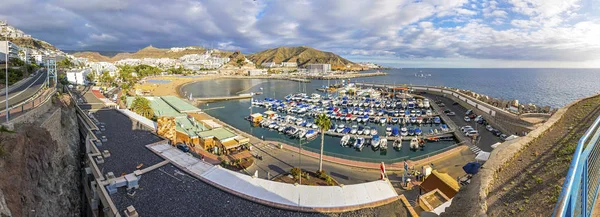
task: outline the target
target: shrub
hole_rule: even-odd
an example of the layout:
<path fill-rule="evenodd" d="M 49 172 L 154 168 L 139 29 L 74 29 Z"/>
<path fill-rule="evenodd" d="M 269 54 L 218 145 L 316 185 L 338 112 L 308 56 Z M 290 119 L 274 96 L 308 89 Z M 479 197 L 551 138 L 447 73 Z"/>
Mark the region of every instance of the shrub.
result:
<path fill-rule="evenodd" d="M 332 186 L 336 184 L 335 183 L 331 177 L 327 176 L 325 179 L 325 181 L 326 181 L 328 185 Z"/>
<path fill-rule="evenodd" d="M 290 170 L 290 174 L 295 177 L 299 177 L 301 173 L 301 169 L 296 167 L 295 167 Z"/>
<path fill-rule="evenodd" d="M 327 174 L 324 169 L 323 171 L 322 169 L 322 171 L 317 171 L 316 173 L 319 178 L 324 179 L 329 176 Z"/>

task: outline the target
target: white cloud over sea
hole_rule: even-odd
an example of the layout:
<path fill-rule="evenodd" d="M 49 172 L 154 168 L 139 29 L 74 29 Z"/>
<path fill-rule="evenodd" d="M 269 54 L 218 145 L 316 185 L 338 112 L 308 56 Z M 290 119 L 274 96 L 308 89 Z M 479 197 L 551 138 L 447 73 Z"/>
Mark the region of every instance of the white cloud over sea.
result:
<path fill-rule="evenodd" d="M 405 67 L 600 67 L 600 0 L 513 0 L 499 1 L 477 0 L 376 0 L 181 0 L 173 1 L 151 0 L 87 0 L 4 0 L 0 6 L 0 18 L 34 36 L 51 43 L 62 49 L 82 50 L 133 51 L 151 44 L 156 47 L 167 47 L 195 45 L 225 49 L 238 49 L 245 53 L 250 53 L 279 46 L 294 46 L 305 45 L 334 52 L 353 60 L 371 60 L 392 66 Z"/>

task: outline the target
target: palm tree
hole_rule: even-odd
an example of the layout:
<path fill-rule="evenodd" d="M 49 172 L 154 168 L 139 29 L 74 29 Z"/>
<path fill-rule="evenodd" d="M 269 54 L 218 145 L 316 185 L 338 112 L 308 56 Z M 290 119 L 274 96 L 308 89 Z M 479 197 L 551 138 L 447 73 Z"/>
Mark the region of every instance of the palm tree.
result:
<path fill-rule="evenodd" d="M 319 115 L 318 115 L 315 122 L 316 124 L 319 128 L 321 132 L 321 144 L 320 149 L 319 168 L 319 172 L 321 172 L 323 171 L 322 167 L 324 142 L 324 137 L 325 131 L 327 131 L 330 127 L 332 123 L 328 116 L 325 114 L 321 114 Z"/>
<path fill-rule="evenodd" d="M 149 119 L 151 119 L 155 116 L 153 110 L 150 105 L 150 101 L 147 99 L 143 97 L 136 97 L 132 103 L 131 108 L 132 111 Z"/>

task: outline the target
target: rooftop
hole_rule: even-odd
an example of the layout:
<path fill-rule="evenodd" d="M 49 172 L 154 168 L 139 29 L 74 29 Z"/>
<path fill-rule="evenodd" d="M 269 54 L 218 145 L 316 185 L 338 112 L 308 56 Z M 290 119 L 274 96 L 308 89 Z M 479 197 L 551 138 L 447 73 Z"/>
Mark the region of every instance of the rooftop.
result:
<path fill-rule="evenodd" d="M 178 97 L 174 96 L 164 96 L 160 98 L 163 100 L 173 108 L 179 112 L 183 113 L 188 112 L 198 112 L 201 110 L 200 109 L 183 100 Z"/>
<path fill-rule="evenodd" d="M 220 140 L 222 140 L 230 138 L 233 138 L 237 135 L 224 128 L 218 128 L 216 129 L 209 130 L 207 131 L 199 132 L 198 135 L 203 138 L 214 137 Z"/>
<path fill-rule="evenodd" d="M 177 131 L 184 132 L 190 136 L 191 137 L 197 136 L 197 132 L 205 131 L 209 129 L 199 123 L 195 120 L 193 118 L 189 117 L 179 116 L 181 117 L 176 117 L 175 121 L 177 122 L 176 129 Z"/>

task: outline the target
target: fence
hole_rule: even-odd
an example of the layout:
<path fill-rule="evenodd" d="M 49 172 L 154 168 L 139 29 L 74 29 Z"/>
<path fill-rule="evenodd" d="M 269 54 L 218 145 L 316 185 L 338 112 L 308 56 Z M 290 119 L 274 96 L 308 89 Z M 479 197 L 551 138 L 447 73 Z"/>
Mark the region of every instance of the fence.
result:
<path fill-rule="evenodd" d="M 574 216 L 580 216 L 587 217 L 591 216 L 595 205 L 600 185 L 600 121 L 599 116 L 592 125 L 580 139 L 577 146 L 557 204 L 554 211 L 553 216 L 559 217 Z"/>
<path fill-rule="evenodd" d="M 29 99 L 16 105 L 12 106 L 8 109 L 9 121 L 16 117 L 29 111 L 37 107 L 47 100 L 56 93 L 56 88 L 49 88 L 51 89 L 42 90 L 38 92 L 33 96 Z M 5 116 L 7 115 L 7 111 L 2 111 L 0 114 L 0 123 L 6 122 Z"/>

